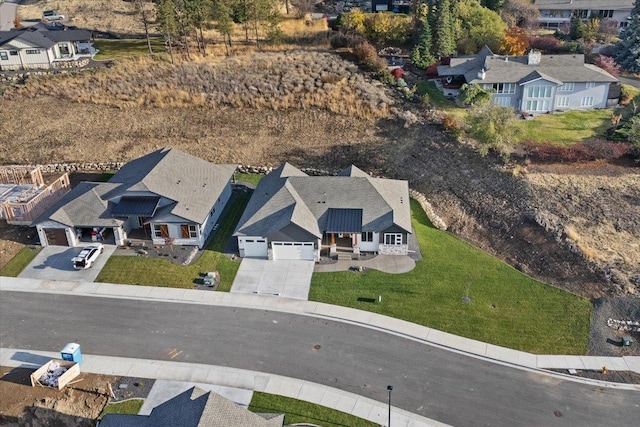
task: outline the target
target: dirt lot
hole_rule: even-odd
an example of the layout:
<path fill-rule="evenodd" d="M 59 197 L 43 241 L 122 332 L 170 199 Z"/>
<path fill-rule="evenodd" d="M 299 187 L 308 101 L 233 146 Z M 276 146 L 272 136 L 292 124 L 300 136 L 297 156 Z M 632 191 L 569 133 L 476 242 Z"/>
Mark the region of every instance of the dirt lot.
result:
<path fill-rule="evenodd" d="M 29 377 L 33 369 L 0 367 L 0 396 L 0 424 L 10 426 L 28 426 L 33 427 L 56 426 L 94 426 L 97 418 L 108 401 L 105 391 L 107 382 L 112 382 L 112 387 L 116 384 L 117 378 L 108 376 L 86 374 L 82 373 L 78 378 L 83 380 L 58 391 L 57 389 L 31 386 Z"/>
<path fill-rule="evenodd" d="M 21 227 L 7 225 L 4 220 L 0 220 L 0 268 L 2 267 L 18 253 L 25 245 L 33 243 L 36 236 L 35 229 L 29 229 Z"/>
<path fill-rule="evenodd" d="M 76 427 L 95 426 L 97 418 L 108 401 L 116 402 L 132 398 L 146 398 L 155 380 L 82 373 L 63 390 L 43 387 L 32 387 L 29 378 L 34 369 L 0 367 L 0 425 L 16 427 Z M 117 398 L 109 400 L 106 391 L 109 382 Z"/>

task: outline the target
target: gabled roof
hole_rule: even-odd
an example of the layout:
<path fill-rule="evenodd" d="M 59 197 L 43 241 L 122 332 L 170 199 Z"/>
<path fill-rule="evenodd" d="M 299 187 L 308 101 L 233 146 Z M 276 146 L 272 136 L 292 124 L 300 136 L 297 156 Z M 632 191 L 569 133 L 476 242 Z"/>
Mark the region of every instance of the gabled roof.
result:
<path fill-rule="evenodd" d="M 566 82 L 617 82 L 616 78 L 595 65 L 584 63 L 584 55 L 579 54 L 557 55 L 541 55 L 540 64 L 529 64 L 529 56 L 506 56 L 493 54 L 490 50 L 483 48 L 477 55 L 461 58 L 463 62 L 453 66 L 438 66 L 438 72 L 440 76 L 448 76 L 463 75 L 467 83 L 485 84 L 504 83 L 521 83 L 541 78 L 559 84 Z M 484 70 L 484 78 L 479 77 L 482 72 Z"/>
<path fill-rule="evenodd" d="M 633 0 L 564 0 L 535 0 L 534 6 L 539 9 L 562 10 L 623 10 L 627 9 L 631 10 L 633 4 Z"/>
<path fill-rule="evenodd" d="M 261 180 L 239 222 L 234 236 L 267 236 L 290 224 L 294 224 L 318 238 L 325 232 L 337 230 L 327 230 L 331 210 L 337 212 L 349 212 L 348 218 L 340 217 L 351 229 L 356 222 L 353 215 L 356 209 L 360 214 L 360 231 L 381 231 L 395 225 L 406 231 L 411 233 L 411 222 L 407 181 L 373 178 L 353 165 L 342 171 L 336 176 L 309 176 L 289 164 L 285 163 Z M 338 223 L 334 222 L 330 226 L 334 226 Z"/>
<path fill-rule="evenodd" d="M 222 427 L 282 427 L 284 422 L 284 414 L 256 414 L 213 392 L 207 392 L 197 387 L 193 387 L 178 395 L 153 409 L 150 415 L 132 415 L 110 414 L 105 415 L 100 423 L 101 427 Z"/>
<path fill-rule="evenodd" d="M 112 227 L 121 225 L 124 221 L 111 217 L 109 203 L 104 199 L 104 195 L 115 188 L 117 186 L 109 183 L 104 183 L 82 182 L 67 193 L 49 209 L 43 213 L 35 223 L 41 222 L 49 219 L 71 227 L 95 226 L 106 227 Z"/>
<path fill-rule="evenodd" d="M 70 41 L 68 42 L 79 41 L 89 41 L 91 38 L 91 32 L 86 30 L 72 30 L 62 29 L 40 23 L 32 27 L 23 29 L 16 29 L 8 31 L 0 31 L 0 47 L 10 48 L 15 47 L 10 42 L 16 40 L 20 40 L 34 47 L 47 49 L 59 42 Z"/>
<path fill-rule="evenodd" d="M 236 170 L 236 165 L 216 165 L 173 148 L 163 148 L 127 163 L 110 179 L 109 183 L 120 185 L 106 196 L 111 199 L 133 192 L 150 192 L 177 202 L 170 213 L 190 221 L 201 223 L 205 220 L 211 209 Z"/>
<path fill-rule="evenodd" d="M 176 149 L 164 148 L 127 163 L 115 174 L 108 183 L 95 183 L 83 182 L 74 188 L 39 218 L 36 222 L 41 222 L 50 219 L 69 226 L 117 226 L 123 222 L 113 217 L 133 215 L 132 209 L 142 209 L 138 214 L 154 212 L 156 217 L 173 215 L 197 223 L 203 223 L 230 180 L 235 170 L 235 165 L 216 165 L 190 155 Z M 159 196 L 173 201 L 161 208 L 157 208 Z M 124 206 L 117 207 L 116 202 L 123 201 Z"/>

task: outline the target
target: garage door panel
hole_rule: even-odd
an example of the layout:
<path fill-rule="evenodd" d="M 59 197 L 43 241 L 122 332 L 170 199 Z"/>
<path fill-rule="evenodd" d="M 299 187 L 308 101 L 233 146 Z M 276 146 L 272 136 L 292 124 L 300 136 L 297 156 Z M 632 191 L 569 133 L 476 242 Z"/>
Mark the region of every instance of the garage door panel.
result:
<path fill-rule="evenodd" d="M 244 254 L 241 254 L 242 257 L 253 258 L 266 258 L 268 253 L 268 245 L 266 239 L 253 238 L 255 239 L 248 238 L 250 239 L 244 239 L 243 244 L 244 250 Z"/>
<path fill-rule="evenodd" d="M 314 260 L 314 242 L 272 242 L 273 258 L 275 260 Z"/>
<path fill-rule="evenodd" d="M 68 240 L 66 234 L 65 229 L 55 228 L 50 229 L 43 229 L 47 239 L 47 243 L 50 245 L 65 246 L 69 246 Z"/>

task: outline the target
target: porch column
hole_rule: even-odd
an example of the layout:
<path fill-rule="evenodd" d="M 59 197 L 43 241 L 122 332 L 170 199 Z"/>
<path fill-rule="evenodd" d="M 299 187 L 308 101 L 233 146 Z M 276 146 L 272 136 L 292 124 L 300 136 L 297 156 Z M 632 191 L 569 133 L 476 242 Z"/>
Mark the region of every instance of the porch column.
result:
<path fill-rule="evenodd" d="M 331 237 L 330 251 L 330 255 L 335 254 L 337 251 L 336 245 L 335 234 L 334 233 L 330 233 Z"/>

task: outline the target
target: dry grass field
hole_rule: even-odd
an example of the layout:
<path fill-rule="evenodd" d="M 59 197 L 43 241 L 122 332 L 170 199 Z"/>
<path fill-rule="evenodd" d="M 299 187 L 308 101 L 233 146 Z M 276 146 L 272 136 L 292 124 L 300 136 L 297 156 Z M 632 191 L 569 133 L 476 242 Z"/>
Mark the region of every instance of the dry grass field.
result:
<path fill-rule="evenodd" d="M 17 13 L 22 20 L 40 19 L 44 10 L 54 9 L 66 17 L 65 24 L 92 30 L 108 31 L 127 34 L 140 34 L 144 31 L 141 18 L 136 14 L 133 3 L 120 0 L 40 0 L 33 4 L 19 5 Z M 146 7 L 151 11 L 155 6 L 150 3 Z"/>

